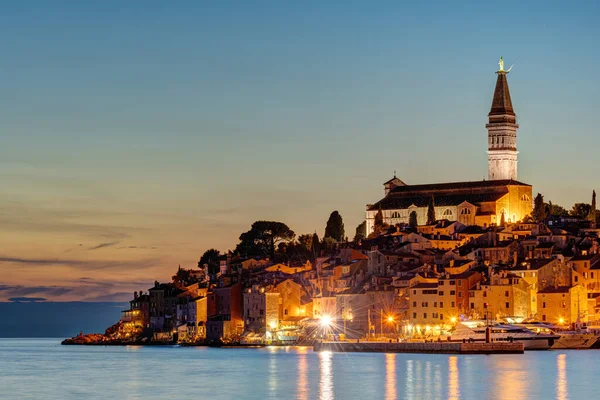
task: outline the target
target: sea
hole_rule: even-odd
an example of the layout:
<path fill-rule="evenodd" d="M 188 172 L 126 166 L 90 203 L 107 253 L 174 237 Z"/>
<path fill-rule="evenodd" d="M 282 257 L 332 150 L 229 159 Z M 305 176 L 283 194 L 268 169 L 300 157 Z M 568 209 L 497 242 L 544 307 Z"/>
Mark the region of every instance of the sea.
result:
<path fill-rule="evenodd" d="M 600 398 L 600 350 L 545 351 L 527 352 L 523 355 L 452 355 L 430 354 L 332 353 L 314 353 L 310 347 L 222 348 L 153 346 L 62 346 L 59 339 L 0 339 L 0 399 L 9 399 L 290 399 L 595 399 Z"/>

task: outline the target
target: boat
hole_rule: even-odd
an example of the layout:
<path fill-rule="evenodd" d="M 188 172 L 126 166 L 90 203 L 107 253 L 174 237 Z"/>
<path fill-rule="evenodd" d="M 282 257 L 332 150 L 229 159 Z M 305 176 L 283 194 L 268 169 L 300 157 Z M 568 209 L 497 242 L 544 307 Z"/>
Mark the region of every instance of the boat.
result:
<path fill-rule="evenodd" d="M 600 348 L 600 335 L 596 333 L 590 332 L 586 329 L 570 330 L 565 330 L 555 325 L 541 321 L 525 321 L 514 326 L 518 326 L 523 327 L 535 333 L 550 333 L 558 335 L 559 338 L 550 349 L 556 350 L 569 349 L 591 349 Z"/>
<path fill-rule="evenodd" d="M 489 327 L 491 331 L 491 340 L 495 342 L 500 341 L 506 341 L 523 343 L 525 350 L 546 350 L 551 348 L 561 337 L 554 333 L 534 332 L 524 327 L 508 324 L 502 324 L 495 322 L 487 323 L 484 321 L 465 321 L 457 324 L 446 339 L 452 342 L 462 342 L 467 341 L 482 342 L 486 340 L 486 329 Z"/>

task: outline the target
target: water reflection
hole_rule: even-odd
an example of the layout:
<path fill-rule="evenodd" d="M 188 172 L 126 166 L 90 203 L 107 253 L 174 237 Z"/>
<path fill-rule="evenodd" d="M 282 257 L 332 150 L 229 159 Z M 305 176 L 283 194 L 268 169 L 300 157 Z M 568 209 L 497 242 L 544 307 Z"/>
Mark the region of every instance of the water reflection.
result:
<path fill-rule="evenodd" d="M 516 398 L 528 398 L 530 395 L 526 392 L 529 390 L 528 383 L 534 381 L 530 375 L 530 371 L 525 367 L 521 357 L 509 355 L 495 358 L 493 368 L 497 370 L 495 385 L 496 397 L 498 399 L 512 400 Z"/>
<path fill-rule="evenodd" d="M 394 400 L 397 398 L 396 385 L 396 353 L 386 353 L 386 373 L 385 396 L 385 400 Z"/>
<path fill-rule="evenodd" d="M 563 400 L 568 399 L 567 374 L 566 367 L 567 365 L 566 354 L 558 354 L 556 360 L 557 369 L 556 390 L 556 398 L 559 400 Z"/>
<path fill-rule="evenodd" d="M 277 358 L 276 350 L 270 347 L 269 352 L 269 383 L 268 381 L 269 392 L 275 395 L 277 394 L 277 388 L 278 384 L 277 377 L 278 377 Z"/>
<path fill-rule="evenodd" d="M 300 347 L 297 349 L 298 357 L 298 368 L 297 391 L 297 398 L 300 400 L 309 400 L 308 374 L 308 370 L 307 349 L 304 347 Z"/>
<path fill-rule="evenodd" d="M 332 360 L 332 353 L 328 351 L 319 353 L 320 365 L 320 375 L 319 398 L 322 400 L 330 400 L 334 399 L 333 381 Z"/>
<path fill-rule="evenodd" d="M 448 359 L 448 400 L 458 400 L 460 397 L 460 389 L 458 363 L 458 356 L 450 356 Z"/>

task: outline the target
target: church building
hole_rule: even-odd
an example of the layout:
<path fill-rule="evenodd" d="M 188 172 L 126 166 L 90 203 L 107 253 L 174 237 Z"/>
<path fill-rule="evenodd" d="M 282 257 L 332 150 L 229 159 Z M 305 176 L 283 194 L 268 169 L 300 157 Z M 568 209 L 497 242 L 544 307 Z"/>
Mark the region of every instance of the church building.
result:
<path fill-rule="evenodd" d="M 510 95 L 507 79 L 508 70 L 504 70 L 503 61 L 501 57 L 493 99 L 486 126 L 488 133 L 488 180 L 479 181 L 413 185 L 409 185 L 395 176 L 384 184 L 384 198 L 374 204 L 367 205 L 366 216 L 366 224 L 367 234 L 373 233 L 376 215 L 381 209 L 384 222 L 392 226 L 401 223 L 408 223 L 412 211 L 416 213 L 418 225 L 425 225 L 427 221 L 427 212 L 429 205 L 433 203 L 436 220 L 444 219 L 461 222 L 466 225 L 487 226 L 500 223 L 503 216 L 505 222 L 516 222 L 521 220 L 532 212 L 532 186 L 521 182 L 517 181 L 517 134 L 518 126 Z"/>

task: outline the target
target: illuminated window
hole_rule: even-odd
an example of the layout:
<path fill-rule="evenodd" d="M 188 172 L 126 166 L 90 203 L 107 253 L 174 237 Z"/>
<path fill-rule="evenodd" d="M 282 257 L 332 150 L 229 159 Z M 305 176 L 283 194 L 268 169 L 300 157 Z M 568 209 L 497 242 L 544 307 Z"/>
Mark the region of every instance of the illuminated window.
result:
<path fill-rule="evenodd" d="M 391 216 L 391 218 L 401 218 L 400 213 L 396 211 L 394 211 Z"/>
<path fill-rule="evenodd" d="M 522 194 L 521 201 L 527 202 L 530 202 L 531 200 L 529 196 L 525 194 L 523 196 Z"/>
<path fill-rule="evenodd" d="M 450 209 L 446 209 L 443 214 L 443 216 L 448 217 L 452 217 L 453 214 L 451 210 Z"/>
<path fill-rule="evenodd" d="M 461 210 L 461 215 L 470 215 L 471 213 L 471 209 L 467 208 L 465 208 Z"/>

